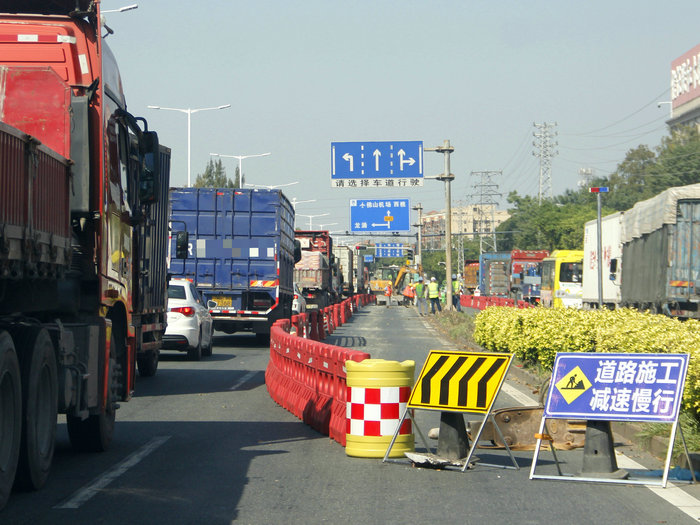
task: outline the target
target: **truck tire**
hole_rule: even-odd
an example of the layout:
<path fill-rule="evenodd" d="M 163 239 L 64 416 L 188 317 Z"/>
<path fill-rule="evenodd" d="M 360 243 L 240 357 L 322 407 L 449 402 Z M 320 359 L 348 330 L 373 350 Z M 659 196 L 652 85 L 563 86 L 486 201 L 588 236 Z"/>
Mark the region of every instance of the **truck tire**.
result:
<path fill-rule="evenodd" d="M 48 477 L 54 454 L 57 420 L 57 405 L 58 391 L 57 368 L 54 346 L 47 330 L 36 326 L 26 326 L 12 331 L 16 347 L 21 351 L 20 367 L 22 380 L 22 404 L 23 414 L 22 437 L 19 460 L 15 482 L 16 487 L 23 490 L 36 490 L 44 485 Z"/>
<path fill-rule="evenodd" d="M 140 377 L 153 377 L 156 373 L 158 365 L 159 359 L 159 349 L 154 349 L 156 350 L 149 351 L 145 357 L 141 357 L 137 358 L 137 365 Z"/>
<path fill-rule="evenodd" d="M 19 458 L 21 438 L 22 407 L 21 374 L 19 364 L 11 336 L 5 331 L 0 331 L 0 510 L 4 507 L 9 497 L 14 481 Z"/>
<path fill-rule="evenodd" d="M 200 328 L 199 336 L 197 344 L 193 347 L 189 348 L 187 354 L 188 360 L 193 361 L 200 361 L 202 356 L 202 333 Z"/>
<path fill-rule="evenodd" d="M 118 386 L 117 362 L 114 356 L 116 347 L 116 342 L 113 330 L 111 341 L 112 352 L 109 360 L 108 379 L 110 386 L 105 406 L 100 412 L 89 416 L 84 420 L 77 416 L 67 414 L 67 428 L 71 444 L 75 450 L 85 452 L 102 452 L 107 450 L 111 442 L 114 430 L 117 404 L 117 394 L 115 390 Z"/>

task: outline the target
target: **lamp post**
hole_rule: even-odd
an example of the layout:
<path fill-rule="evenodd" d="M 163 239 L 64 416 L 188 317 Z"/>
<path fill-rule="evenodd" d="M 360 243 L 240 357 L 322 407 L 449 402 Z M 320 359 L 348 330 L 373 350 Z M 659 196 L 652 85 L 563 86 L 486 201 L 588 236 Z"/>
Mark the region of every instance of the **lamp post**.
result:
<path fill-rule="evenodd" d="M 312 219 L 316 217 L 328 216 L 331 213 L 323 213 L 325 214 L 308 215 L 298 214 L 298 216 L 305 217 L 309 218 L 309 230 L 312 230 Z"/>
<path fill-rule="evenodd" d="M 223 158 L 235 158 L 239 160 L 239 174 L 242 188 L 243 184 L 242 160 L 248 158 L 260 157 L 267 156 L 271 155 L 271 152 L 267 152 L 262 154 L 246 155 L 228 155 L 216 153 L 210 153 L 211 156 L 215 156 Z"/>
<path fill-rule="evenodd" d="M 256 188 L 275 189 L 289 186 L 294 185 L 300 183 L 297 181 L 285 184 L 273 185 L 260 185 L 245 183 L 246 186 L 254 187 Z"/>
<path fill-rule="evenodd" d="M 337 225 L 339 223 L 328 223 L 324 224 L 319 224 L 319 229 L 322 230 L 326 229 L 327 226 Z"/>
<path fill-rule="evenodd" d="M 187 186 L 191 187 L 191 114 L 203 111 L 225 109 L 231 107 L 231 104 L 226 104 L 215 107 L 197 108 L 196 109 L 190 108 L 174 108 L 151 105 L 146 106 L 150 109 L 172 111 L 182 112 L 187 114 L 187 159 L 188 164 L 187 179 Z"/>
<path fill-rule="evenodd" d="M 295 197 L 290 200 L 294 210 L 296 211 L 296 205 L 301 203 L 305 203 L 316 202 L 316 199 L 306 200 L 297 200 L 297 198 Z"/>
<path fill-rule="evenodd" d="M 125 6 L 117 9 L 107 10 L 103 10 L 102 9 L 101 14 L 123 12 L 131 10 L 136 9 L 138 8 L 138 4 L 133 4 L 131 5 Z"/>

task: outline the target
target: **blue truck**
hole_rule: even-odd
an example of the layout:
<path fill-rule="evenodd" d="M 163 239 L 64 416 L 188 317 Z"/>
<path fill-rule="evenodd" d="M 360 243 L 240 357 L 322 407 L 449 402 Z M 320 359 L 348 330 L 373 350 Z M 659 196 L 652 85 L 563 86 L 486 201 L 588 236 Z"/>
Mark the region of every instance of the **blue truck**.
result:
<path fill-rule="evenodd" d="M 170 189 L 171 253 L 175 253 L 176 232 L 186 231 L 188 235 L 188 257 L 184 259 L 170 258 L 169 267 L 171 276 L 190 279 L 202 294 L 213 318 L 214 329 L 229 334 L 240 331 L 249 331 L 263 337 L 269 335 L 271 325 L 278 319 L 290 317 L 293 299 L 293 278 L 295 259 L 294 224 L 294 211 L 292 205 L 280 190 L 217 188 L 172 188 Z"/>

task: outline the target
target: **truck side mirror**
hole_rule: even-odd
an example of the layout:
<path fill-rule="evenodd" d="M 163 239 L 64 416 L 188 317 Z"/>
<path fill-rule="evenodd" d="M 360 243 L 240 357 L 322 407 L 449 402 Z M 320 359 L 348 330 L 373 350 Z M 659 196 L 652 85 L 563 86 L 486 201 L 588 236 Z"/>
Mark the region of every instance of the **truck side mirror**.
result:
<path fill-rule="evenodd" d="M 301 260 L 302 256 L 301 251 L 301 244 L 299 240 L 295 239 L 294 242 L 294 250 L 293 254 L 294 258 L 294 263 L 296 264 L 297 263 Z"/>
<path fill-rule="evenodd" d="M 159 177 L 160 171 L 159 160 L 159 144 L 157 132 L 147 131 L 142 133 L 141 142 L 141 151 L 143 155 L 143 164 L 141 172 L 139 176 L 139 199 L 141 203 L 152 203 L 157 201 L 159 191 Z"/>
<path fill-rule="evenodd" d="M 175 258 L 180 259 L 187 259 L 188 253 L 189 237 L 188 232 L 184 231 L 177 231 L 176 234 L 176 254 Z"/>

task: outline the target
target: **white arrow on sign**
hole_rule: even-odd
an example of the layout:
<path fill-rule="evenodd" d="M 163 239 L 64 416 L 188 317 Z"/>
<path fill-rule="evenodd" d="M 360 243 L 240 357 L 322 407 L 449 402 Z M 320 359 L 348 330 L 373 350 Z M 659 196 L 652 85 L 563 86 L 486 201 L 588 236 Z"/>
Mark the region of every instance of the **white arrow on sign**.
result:
<path fill-rule="evenodd" d="M 381 226 L 386 226 L 388 230 L 389 229 L 391 225 L 391 219 L 389 221 L 385 221 L 384 223 L 378 223 L 380 224 L 374 223 L 372 223 L 373 228 L 374 227 Z M 387 217 L 391 217 L 391 211 L 387 211 Z"/>
<path fill-rule="evenodd" d="M 409 157 L 408 160 L 404 160 L 404 158 L 406 154 L 404 150 L 400 149 L 398 152 L 398 154 L 400 161 L 400 170 L 403 171 L 403 168 L 404 164 L 409 164 L 407 165 L 411 166 L 415 163 L 415 159 L 413 157 Z"/>
<path fill-rule="evenodd" d="M 374 150 L 373 155 L 375 159 L 375 171 L 379 172 L 379 159 L 381 155 L 381 153 L 378 148 Z"/>
<path fill-rule="evenodd" d="M 349 153 L 345 153 L 342 157 L 345 161 L 349 162 L 349 171 L 354 171 L 354 160 L 353 156 Z"/>

